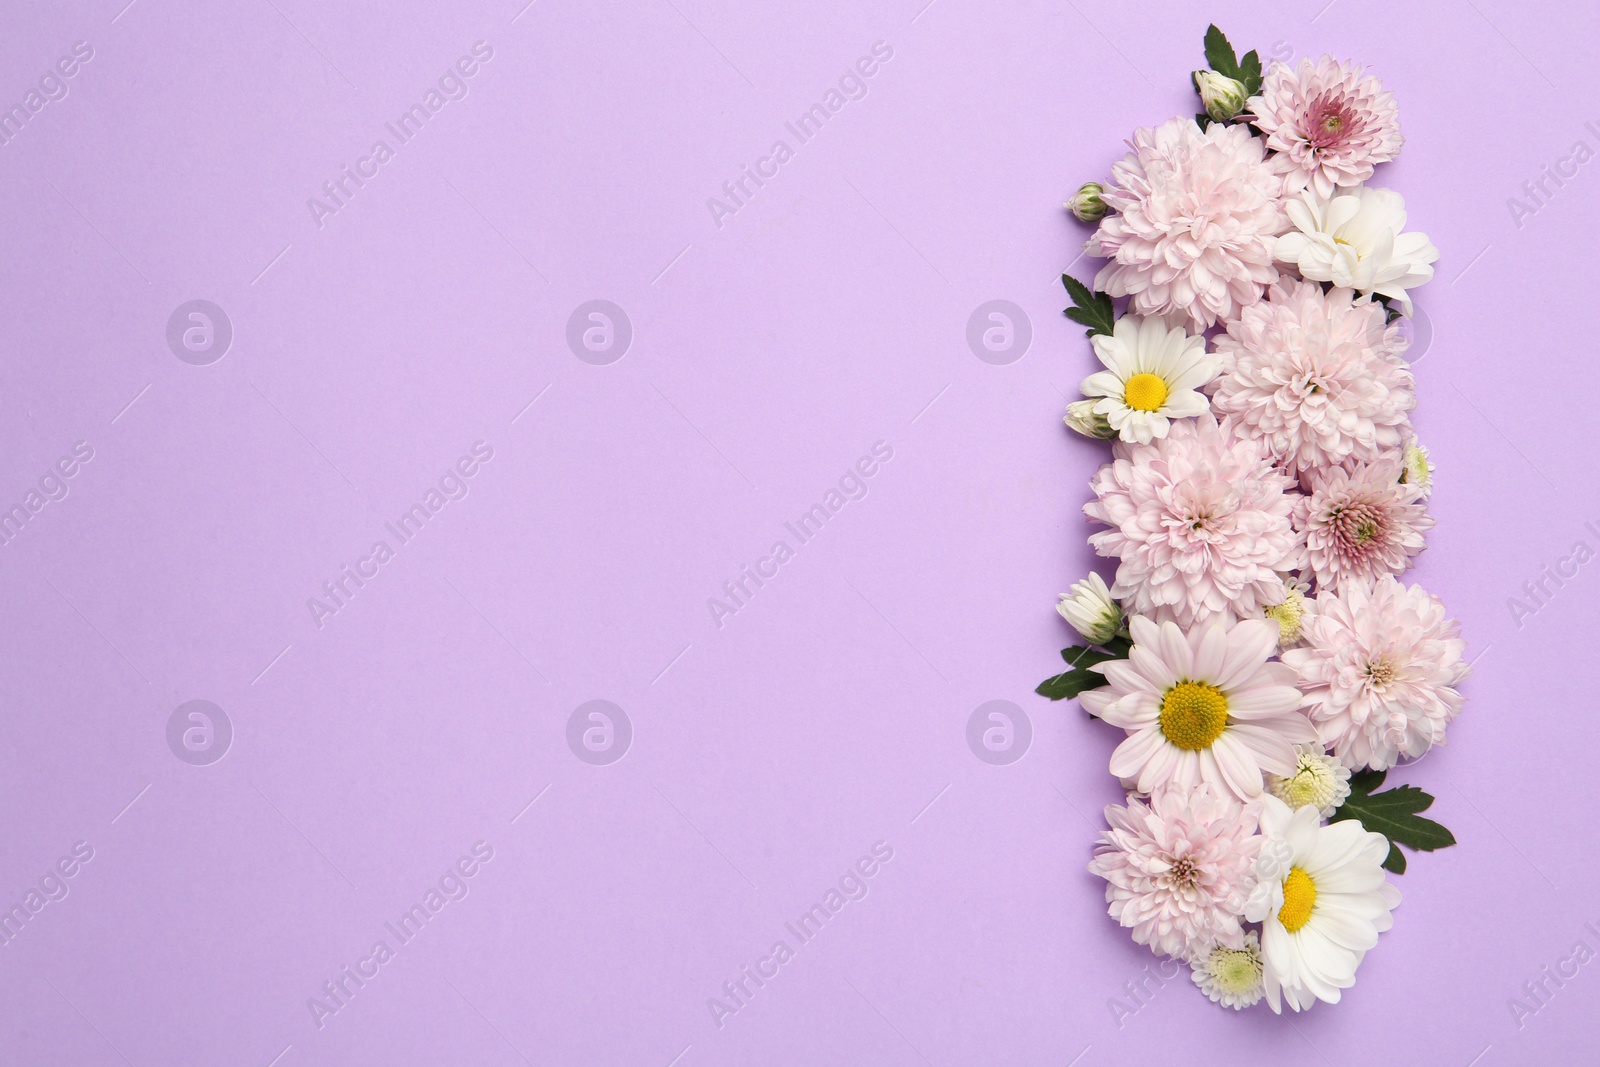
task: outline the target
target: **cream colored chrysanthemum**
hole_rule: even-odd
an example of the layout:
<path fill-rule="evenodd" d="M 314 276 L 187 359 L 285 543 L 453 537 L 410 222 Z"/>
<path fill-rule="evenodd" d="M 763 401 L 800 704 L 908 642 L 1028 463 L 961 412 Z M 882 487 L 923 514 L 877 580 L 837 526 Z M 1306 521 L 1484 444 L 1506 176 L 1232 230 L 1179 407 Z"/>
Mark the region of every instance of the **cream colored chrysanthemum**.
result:
<path fill-rule="evenodd" d="M 1212 1001 L 1237 1010 L 1254 1005 L 1264 996 L 1263 965 L 1257 933 L 1252 930 L 1246 933 L 1243 948 L 1232 948 L 1219 944 L 1191 962 L 1192 980 Z"/>
<path fill-rule="evenodd" d="M 1316 807 L 1323 819 L 1329 818 L 1350 794 L 1349 778 L 1351 773 L 1339 760 L 1324 753 L 1320 745 L 1315 746 L 1297 745 L 1297 763 L 1295 773 L 1287 778 L 1272 774 L 1267 775 L 1268 787 L 1272 794 L 1295 809 L 1309 805 Z"/>

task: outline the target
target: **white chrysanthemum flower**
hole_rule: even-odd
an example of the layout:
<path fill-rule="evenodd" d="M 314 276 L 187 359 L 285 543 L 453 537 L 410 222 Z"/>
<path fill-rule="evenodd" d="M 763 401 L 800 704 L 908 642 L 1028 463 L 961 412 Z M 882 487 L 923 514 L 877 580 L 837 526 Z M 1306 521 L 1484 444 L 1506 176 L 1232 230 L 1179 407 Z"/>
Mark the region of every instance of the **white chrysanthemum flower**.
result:
<path fill-rule="evenodd" d="M 1218 792 L 1246 802 L 1263 793 L 1263 771 L 1289 776 L 1296 767 L 1294 744 L 1315 742 L 1317 729 L 1299 709 L 1301 694 L 1294 686 L 1296 672 L 1281 663 L 1267 661 L 1277 650 L 1278 626 L 1267 620 L 1246 620 L 1228 627 L 1219 622 L 1192 629 L 1187 635 L 1170 621 L 1159 625 L 1147 618 L 1135 617 L 1129 621 L 1133 645 L 1128 659 L 1105 662 L 1090 668 L 1105 675 L 1108 685 L 1080 693 L 1080 705 L 1089 712 L 1130 735 L 1114 750 L 1109 767 L 1114 776 L 1135 779 L 1138 791 L 1149 793 L 1170 782 L 1189 790 L 1204 782 Z"/>
<path fill-rule="evenodd" d="M 1099 555 L 1120 558 L 1111 592 L 1130 613 L 1174 621 L 1186 628 L 1214 619 L 1260 618 L 1263 607 L 1285 599 L 1283 573 L 1301 567 L 1305 546 L 1291 519 L 1295 499 L 1290 478 L 1275 468 L 1262 442 L 1232 434 L 1207 414 L 1173 423 L 1166 438 L 1144 445 L 1116 442 L 1112 462 L 1102 467 L 1090 481 L 1097 498 L 1084 505 L 1086 515 L 1110 528 L 1088 538 Z"/>
<path fill-rule="evenodd" d="M 1282 652 L 1282 660 L 1298 674 L 1305 706 L 1325 745 L 1347 768 L 1389 769 L 1402 757 L 1417 758 L 1445 740 L 1446 727 L 1460 711 L 1463 700 L 1455 687 L 1470 673 L 1458 624 L 1446 616 L 1444 604 L 1417 585 L 1407 587 L 1387 574 L 1371 586 L 1358 581 L 1339 593 L 1319 594 L 1317 615 L 1305 623 L 1306 646 Z"/>
<path fill-rule="evenodd" d="M 1352 461 L 1372 462 L 1398 452 L 1409 429 L 1408 413 L 1415 407 L 1414 377 L 1401 356 L 1408 346 L 1398 327 L 1388 325 L 1383 307 L 1373 302 L 1354 303 L 1352 290 L 1323 291 L 1320 285 L 1299 280 L 1281 282 L 1268 292 L 1268 300 L 1246 309 L 1214 343 L 1221 372 L 1210 389 L 1215 412 L 1240 426 L 1246 435 L 1264 439 L 1275 458 L 1294 476 Z"/>
<path fill-rule="evenodd" d="M 1295 773 L 1289 776 L 1268 775 L 1268 787 L 1272 794 L 1293 808 L 1311 805 L 1317 807 L 1323 819 L 1329 818 L 1350 794 L 1349 778 L 1352 772 L 1337 759 L 1325 754 L 1320 744 L 1313 746 L 1297 746 L 1297 765 Z"/>
<path fill-rule="evenodd" d="M 1433 474 L 1435 467 L 1431 460 L 1429 450 L 1413 441 L 1404 448 L 1403 455 L 1403 467 L 1400 479 L 1402 483 L 1416 488 L 1421 498 L 1425 498 L 1431 494 Z"/>
<path fill-rule="evenodd" d="M 1291 648 L 1301 640 L 1303 622 L 1308 615 L 1315 612 L 1315 600 L 1304 595 L 1308 586 L 1304 583 L 1285 580 L 1286 597 L 1282 603 L 1264 608 L 1265 617 L 1276 622 L 1280 627 L 1279 648 Z"/>
<path fill-rule="evenodd" d="M 1434 273 L 1431 264 L 1439 258 L 1439 252 L 1423 232 L 1403 232 L 1406 216 L 1403 196 L 1394 190 L 1361 186 L 1322 201 L 1308 188 L 1299 199 L 1288 199 L 1284 206 L 1295 229 L 1277 240 L 1275 255 L 1280 262 L 1295 263 L 1304 278 L 1358 291 L 1366 296 L 1381 295 L 1397 301 L 1406 315 L 1412 314 L 1412 305 L 1408 290 L 1429 281 Z"/>
<path fill-rule="evenodd" d="M 1265 143 L 1244 125 L 1215 124 L 1202 131 L 1191 118 L 1174 118 L 1158 127 L 1137 129 L 1131 142 L 1132 152 L 1112 167 L 1112 180 L 1101 197 L 1116 212 L 1106 217 L 1085 247 L 1089 254 L 1113 260 L 1097 273 L 1094 287 L 1115 297 L 1130 296 L 1130 310 L 1138 314 L 1185 314 L 1196 330 L 1203 330 L 1261 299 L 1262 290 L 1280 277 L 1272 256 L 1275 242 L 1288 225 L 1281 203 L 1285 181 L 1266 158 Z"/>
<path fill-rule="evenodd" d="M 1125 807 L 1109 806 L 1104 811 L 1109 825 L 1089 867 L 1090 872 L 1107 880 L 1108 913 L 1131 932 L 1134 940 L 1160 955 L 1191 959 L 1215 942 L 1241 947 L 1245 941 L 1239 918 L 1253 885 L 1253 866 L 1259 841 L 1255 805 L 1245 806 L 1202 785 L 1197 789 L 1162 789 L 1151 796 L 1147 804 L 1131 798 Z"/>
<path fill-rule="evenodd" d="M 1057 607 L 1059 612 L 1091 645 L 1103 645 L 1114 638 L 1122 627 L 1123 614 L 1116 601 L 1112 598 L 1104 581 L 1097 573 L 1091 573 L 1088 577 L 1073 584 L 1070 593 L 1063 593 Z"/>
<path fill-rule="evenodd" d="M 1264 994 L 1263 973 L 1264 969 L 1257 932 L 1251 929 L 1246 934 L 1242 948 L 1232 948 L 1219 943 L 1191 962 L 1192 980 L 1211 1001 L 1238 1010 L 1255 1005 Z"/>
<path fill-rule="evenodd" d="M 1161 318 L 1126 315 L 1116 321 L 1113 335 L 1097 334 L 1092 339 L 1093 349 L 1106 369 L 1085 378 L 1080 386 L 1086 397 L 1097 397 L 1093 412 L 1103 416 L 1124 441 L 1144 443 L 1167 436 L 1172 419 L 1199 415 L 1210 408 L 1206 397 L 1196 390 L 1212 381 L 1218 370 L 1217 362 L 1207 354 L 1204 335 L 1191 336 L 1180 328 L 1169 328 Z"/>
<path fill-rule="evenodd" d="M 1273 1011 L 1280 1014 L 1284 1001 L 1295 1011 L 1308 1010 L 1317 999 L 1337 1004 L 1343 990 L 1354 984 L 1355 973 L 1366 952 L 1376 945 L 1380 933 L 1392 927 L 1392 911 L 1400 904 L 1400 892 L 1386 880 L 1382 866 L 1390 846 L 1384 835 L 1366 831 L 1358 821 L 1349 820 L 1322 825 L 1316 807 L 1293 809 L 1269 794 L 1262 799 L 1261 827 L 1264 838 L 1256 870 L 1258 880 L 1244 912 L 1247 920 L 1261 922 L 1265 995 Z"/>

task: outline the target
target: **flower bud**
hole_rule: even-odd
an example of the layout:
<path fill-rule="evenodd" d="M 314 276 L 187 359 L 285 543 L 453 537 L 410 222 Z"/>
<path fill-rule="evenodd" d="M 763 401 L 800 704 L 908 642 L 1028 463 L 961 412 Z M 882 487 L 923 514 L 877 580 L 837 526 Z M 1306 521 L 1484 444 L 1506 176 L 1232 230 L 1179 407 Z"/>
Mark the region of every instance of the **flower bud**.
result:
<path fill-rule="evenodd" d="M 1427 449 L 1412 442 L 1404 449 L 1402 470 L 1400 478 L 1401 483 L 1417 487 L 1420 497 L 1426 497 L 1431 493 L 1433 468 Z"/>
<path fill-rule="evenodd" d="M 1064 422 L 1070 429 L 1092 439 L 1108 440 L 1117 436 L 1117 431 L 1113 429 L 1105 415 L 1096 413 L 1093 408 L 1099 402 L 1095 399 L 1086 399 L 1068 404 Z"/>
<path fill-rule="evenodd" d="M 1077 192 L 1065 205 L 1076 218 L 1084 222 L 1096 222 L 1103 218 L 1109 210 L 1101 196 L 1104 190 L 1101 184 L 1094 182 L 1087 182 L 1082 185 Z"/>
<path fill-rule="evenodd" d="M 1210 70 L 1194 71 L 1193 79 L 1206 113 L 1213 121 L 1224 122 L 1235 117 L 1244 110 L 1247 98 L 1244 85 L 1240 81 Z"/>
<path fill-rule="evenodd" d="M 1062 593 L 1058 612 L 1092 645 L 1102 645 L 1116 637 L 1123 624 L 1123 614 L 1101 577 L 1092 573 L 1087 578 L 1074 584 L 1070 593 Z"/>

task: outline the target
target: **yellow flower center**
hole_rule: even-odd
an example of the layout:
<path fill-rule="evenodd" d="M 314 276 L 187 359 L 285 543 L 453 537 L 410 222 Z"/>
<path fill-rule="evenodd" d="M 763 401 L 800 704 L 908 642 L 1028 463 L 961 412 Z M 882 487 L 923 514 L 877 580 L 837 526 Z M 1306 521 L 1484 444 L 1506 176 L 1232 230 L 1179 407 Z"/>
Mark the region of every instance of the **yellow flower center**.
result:
<path fill-rule="evenodd" d="M 1305 926 L 1311 918 L 1317 895 L 1314 880 L 1301 868 L 1297 866 L 1291 869 L 1283 884 L 1284 902 L 1278 914 L 1278 920 L 1287 932 L 1293 933 Z"/>
<path fill-rule="evenodd" d="M 1169 392 L 1167 384 L 1160 376 L 1150 373 L 1137 373 L 1130 377 L 1125 385 L 1125 403 L 1132 409 L 1147 412 L 1158 411 L 1168 398 Z"/>
<path fill-rule="evenodd" d="M 1220 690 L 1208 684 L 1192 682 L 1180 682 L 1167 691 L 1163 699 L 1159 720 L 1161 731 L 1172 744 L 1187 750 L 1196 751 L 1208 748 L 1224 730 L 1228 707 L 1226 698 Z"/>

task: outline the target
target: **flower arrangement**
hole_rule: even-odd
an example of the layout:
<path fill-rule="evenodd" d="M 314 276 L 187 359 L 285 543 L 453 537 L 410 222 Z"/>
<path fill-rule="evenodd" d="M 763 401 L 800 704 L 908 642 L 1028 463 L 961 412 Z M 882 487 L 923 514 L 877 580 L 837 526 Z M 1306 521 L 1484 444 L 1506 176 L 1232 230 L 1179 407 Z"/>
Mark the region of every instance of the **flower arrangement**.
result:
<path fill-rule="evenodd" d="M 1263 67 L 1254 50 L 1241 57 L 1214 25 L 1204 37 L 1208 68 L 1192 75 L 1203 111 L 1136 132 L 1105 183 L 1086 183 L 1065 206 L 1095 229 L 1084 250 L 1107 261 L 1089 285 L 1065 274 L 1070 319 L 1086 328 L 1098 364 L 1064 418 L 1071 430 L 1111 443 L 1111 459 L 1090 480 L 1094 551 L 1118 562 L 1110 584 L 1093 573 L 1062 595 L 1058 611 L 1086 642 L 1063 650 L 1068 669 L 1037 687 L 1049 699 L 1077 698 L 1085 712 L 1124 733 L 1108 768 L 1128 792 L 1125 805 L 1111 807 L 1089 871 L 1105 880 L 1109 915 L 1155 953 L 1189 963 L 1195 984 L 1214 1002 L 1239 1010 L 1265 998 L 1274 1012 L 1338 1001 L 1401 899 L 1384 872 L 1404 873 L 1405 853 L 1454 845 L 1448 829 L 1420 815 L 1434 799 L 1414 786 L 1381 789 L 1388 771 L 1443 744 L 1469 670 L 1459 629 L 1436 597 L 1399 579 L 1425 545 L 1433 465 L 1410 427 L 1416 387 L 1397 320 L 1412 313 L 1411 290 L 1429 280 L 1439 253 L 1424 234 L 1408 231 L 1400 193 L 1366 184 L 1402 147 L 1396 103 L 1375 77 L 1331 57 Z"/>

